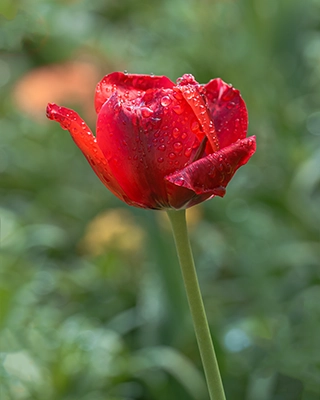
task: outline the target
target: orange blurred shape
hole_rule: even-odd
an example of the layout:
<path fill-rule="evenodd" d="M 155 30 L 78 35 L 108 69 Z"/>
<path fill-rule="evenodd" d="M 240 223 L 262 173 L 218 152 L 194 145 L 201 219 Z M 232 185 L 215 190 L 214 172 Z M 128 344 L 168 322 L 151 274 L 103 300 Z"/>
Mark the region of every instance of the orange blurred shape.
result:
<path fill-rule="evenodd" d="M 94 120 L 95 116 L 93 103 L 95 87 L 101 78 L 99 70 L 95 65 L 85 61 L 70 61 L 65 63 L 45 66 L 34 69 L 29 72 L 20 79 L 16 84 L 13 91 L 13 96 L 18 108 L 33 118 L 40 121 L 45 119 L 45 111 L 47 103 L 51 102 L 66 106 L 69 104 L 79 106 L 83 111 L 87 118 Z"/>

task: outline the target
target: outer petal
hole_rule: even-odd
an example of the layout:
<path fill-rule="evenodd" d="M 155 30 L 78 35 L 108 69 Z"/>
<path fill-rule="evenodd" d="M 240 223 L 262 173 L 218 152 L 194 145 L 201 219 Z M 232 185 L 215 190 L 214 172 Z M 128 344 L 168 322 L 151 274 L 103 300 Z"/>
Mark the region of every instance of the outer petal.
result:
<path fill-rule="evenodd" d="M 119 97 L 130 101 L 141 98 L 145 91 L 154 88 L 171 88 L 175 85 L 170 79 L 164 76 L 141 75 L 137 74 L 130 74 L 119 72 L 114 72 L 104 77 L 98 84 L 96 88 L 95 99 L 95 107 L 97 114 L 105 102 L 116 92 Z"/>
<path fill-rule="evenodd" d="M 198 195 L 208 194 L 213 195 L 224 196 L 227 185 L 239 167 L 247 163 L 250 158 L 255 152 L 256 146 L 255 135 L 238 141 L 229 146 L 224 148 L 217 152 L 209 155 L 166 177 L 167 180 L 175 185 L 193 190 Z"/>
<path fill-rule="evenodd" d="M 196 119 L 190 107 L 179 92 L 176 99 L 177 93 L 170 89 L 150 89 L 145 94 L 138 105 L 133 102 L 124 102 L 115 94 L 103 106 L 98 116 L 97 127 L 97 141 L 107 160 L 114 175 L 128 197 L 139 203 L 144 204 L 149 208 L 161 208 L 170 206 L 164 177 L 173 171 L 184 167 L 200 143 L 191 128 Z M 193 196 L 193 192 L 185 191 L 188 197 Z"/>
<path fill-rule="evenodd" d="M 109 190 L 122 200 L 128 203 L 128 199 L 125 198 L 124 193 L 111 173 L 109 166 L 90 129 L 80 117 L 77 113 L 72 110 L 52 104 L 48 104 L 47 109 L 47 117 L 52 120 L 59 122 L 63 129 L 69 130 L 70 134 L 77 145 L 83 153 L 96 174 Z"/>
<path fill-rule="evenodd" d="M 212 80 L 204 86 L 207 100 L 207 105 L 210 111 L 213 120 L 220 144 L 220 148 L 226 147 L 240 139 L 246 138 L 248 123 L 248 116 L 246 106 L 241 96 L 239 91 L 224 82 L 219 78 Z"/>

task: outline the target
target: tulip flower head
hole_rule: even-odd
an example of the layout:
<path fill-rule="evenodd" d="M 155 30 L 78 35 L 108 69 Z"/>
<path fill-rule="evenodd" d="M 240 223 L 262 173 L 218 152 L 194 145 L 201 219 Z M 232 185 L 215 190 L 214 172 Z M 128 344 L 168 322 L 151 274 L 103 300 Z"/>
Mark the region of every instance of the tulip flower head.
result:
<path fill-rule="evenodd" d="M 97 114 L 96 137 L 91 131 L 84 121 L 72 110 L 49 103 L 46 110 L 48 118 L 59 122 L 63 128 L 68 130 L 99 178 L 110 191 L 120 199 L 130 205 L 151 209 L 180 209 L 187 208 L 216 196 L 224 196 L 227 185 L 239 167 L 246 164 L 255 151 L 256 145 L 255 136 L 247 137 L 248 116 L 245 104 L 238 90 L 218 79 L 214 79 L 204 85 L 197 83 L 192 75 L 186 74 L 175 83 L 165 76 L 140 75 L 115 72 L 104 77 L 97 86 L 95 96 L 95 107 Z"/>

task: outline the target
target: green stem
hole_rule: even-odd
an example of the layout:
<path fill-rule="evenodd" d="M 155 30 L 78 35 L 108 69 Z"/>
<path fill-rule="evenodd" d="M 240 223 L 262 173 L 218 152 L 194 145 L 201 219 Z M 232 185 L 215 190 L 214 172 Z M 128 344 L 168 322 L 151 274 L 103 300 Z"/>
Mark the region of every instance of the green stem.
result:
<path fill-rule="evenodd" d="M 219 369 L 211 337 L 196 272 L 188 235 L 185 214 L 185 210 L 175 211 L 171 210 L 167 212 L 171 223 L 177 251 L 179 259 L 185 287 L 193 321 L 195 331 L 203 366 L 207 382 L 209 392 L 211 400 L 226 400 Z"/>

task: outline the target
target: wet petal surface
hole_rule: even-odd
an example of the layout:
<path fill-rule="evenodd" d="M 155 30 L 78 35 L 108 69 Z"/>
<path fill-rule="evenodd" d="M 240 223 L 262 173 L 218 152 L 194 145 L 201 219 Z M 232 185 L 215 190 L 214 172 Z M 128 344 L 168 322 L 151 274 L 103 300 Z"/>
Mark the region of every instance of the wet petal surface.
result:
<path fill-rule="evenodd" d="M 109 164 L 113 174 L 128 196 L 136 201 L 142 201 L 147 202 L 150 208 L 161 208 L 169 205 L 166 184 L 164 177 L 171 172 L 184 167 L 188 162 L 200 143 L 191 128 L 196 119 L 192 111 L 181 95 L 170 89 L 153 89 L 147 91 L 137 106 L 132 102 L 122 102 L 117 95 L 112 96 L 109 101 L 105 103 L 98 116 L 97 127 L 97 141 Z"/>
<path fill-rule="evenodd" d="M 215 151 L 219 150 L 220 146 L 215 127 L 213 120 L 212 121 L 210 111 L 208 108 L 204 97 L 201 92 L 202 87 L 195 81 L 191 84 L 185 84 L 188 82 L 192 81 L 192 75 L 187 75 L 187 78 L 182 77 L 177 81 L 181 83 L 178 87 L 187 103 L 189 104 L 196 117 L 199 124 L 200 124 L 201 130 L 206 136 L 211 147 L 209 145 L 209 152 Z"/>
<path fill-rule="evenodd" d="M 217 195 L 223 197 L 225 193 L 226 187 L 229 182 L 239 167 L 246 164 L 255 151 L 256 145 L 255 137 L 253 136 L 238 141 L 227 147 L 215 153 L 209 155 L 166 177 L 167 180 L 175 185 L 193 190 L 198 195 L 204 194 Z"/>
<path fill-rule="evenodd" d="M 113 93 L 117 92 L 117 95 L 125 101 L 130 101 L 141 98 L 147 89 L 158 88 L 171 88 L 175 85 L 170 79 L 164 76 L 141 75 L 135 74 L 130 74 L 119 72 L 114 72 L 104 77 L 98 84 L 96 88 L 95 99 L 95 107 L 97 114 L 105 102 L 111 97 Z"/>
<path fill-rule="evenodd" d="M 248 116 L 246 106 L 238 90 L 227 84 L 218 78 L 212 80 L 207 84 L 202 87 L 204 87 L 207 100 L 207 105 L 210 111 L 215 127 L 219 142 L 221 148 L 225 147 L 238 140 L 246 137 L 248 122 Z"/>

